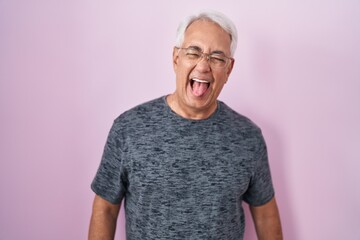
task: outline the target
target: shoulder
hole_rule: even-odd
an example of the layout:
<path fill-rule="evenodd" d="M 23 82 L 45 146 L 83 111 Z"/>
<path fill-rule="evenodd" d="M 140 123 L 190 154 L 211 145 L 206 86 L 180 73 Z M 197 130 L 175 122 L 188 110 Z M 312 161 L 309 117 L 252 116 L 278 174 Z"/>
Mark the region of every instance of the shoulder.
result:
<path fill-rule="evenodd" d="M 159 117 L 160 114 L 164 112 L 165 103 L 164 102 L 164 97 L 161 97 L 154 99 L 138 105 L 126 111 L 121 114 L 114 120 L 114 124 L 115 128 L 134 127 L 138 126 L 146 122 L 155 117 Z"/>
<path fill-rule="evenodd" d="M 154 99 L 138 105 L 128 110 L 123 113 L 118 117 L 119 119 L 132 117 L 144 114 L 150 114 L 155 113 L 159 111 L 162 111 L 164 107 L 164 97 L 160 97 L 155 99 Z"/>
<path fill-rule="evenodd" d="M 223 102 L 219 101 L 220 107 L 220 114 L 221 120 L 225 122 L 236 129 L 243 130 L 249 130 L 261 132 L 259 126 L 250 119 L 247 117 L 239 113 L 231 108 Z"/>
<path fill-rule="evenodd" d="M 265 146 L 265 141 L 260 127 L 247 117 L 239 113 L 228 106 L 224 103 L 220 101 L 219 123 L 222 127 L 221 131 L 223 136 L 234 141 L 245 143 L 247 147 L 248 146 L 256 151 L 263 146 Z"/>

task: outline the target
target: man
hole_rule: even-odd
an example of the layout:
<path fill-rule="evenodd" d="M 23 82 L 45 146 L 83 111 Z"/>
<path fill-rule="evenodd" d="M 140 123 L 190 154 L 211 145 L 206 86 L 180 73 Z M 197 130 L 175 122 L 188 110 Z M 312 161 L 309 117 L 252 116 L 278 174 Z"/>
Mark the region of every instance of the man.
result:
<path fill-rule="evenodd" d="M 204 13 L 187 18 L 179 27 L 176 46 L 173 50 L 173 65 L 176 76 L 176 91 L 171 94 L 138 106 L 120 115 L 114 122 L 109 134 L 100 166 L 92 184 L 92 189 L 96 193 L 89 233 L 89 239 L 114 239 L 116 222 L 121 202 L 124 198 L 126 222 L 126 234 L 128 240 L 170 239 L 201 239 L 228 240 L 243 239 L 245 221 L 242 206 L 242 200 L 249 203 L 257 234 L 259 239 L 282 239 L 281 226 L 268 164 L 266 146 L 259 128 L 248 119 L 234 111 L 217 99 L 233 68 L 237 36 L 236 29 L 226 17 L 219 13 Z"/>

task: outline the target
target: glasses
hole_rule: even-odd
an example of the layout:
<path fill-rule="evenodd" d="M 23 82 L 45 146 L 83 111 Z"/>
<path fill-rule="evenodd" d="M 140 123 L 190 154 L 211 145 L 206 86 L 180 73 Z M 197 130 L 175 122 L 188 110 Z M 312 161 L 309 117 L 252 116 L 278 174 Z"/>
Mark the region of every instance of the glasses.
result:
<path fill-rule="evenodd" d="M 226 56 L 222 53 L 213 52 L 213 53 L 208 54 L 203 52 L 200 48 L 194 47 L 183 48 L 179 47 L 175 47 L 175 48 L 183 51 L 185 55 L 184 56 L 186 61 L 194 65 L 198 64 L 201 60 L 205 57 L 211 68 L 223 68 L 227 66 L 229 62 L 230 62 L 234 59 Z"/>

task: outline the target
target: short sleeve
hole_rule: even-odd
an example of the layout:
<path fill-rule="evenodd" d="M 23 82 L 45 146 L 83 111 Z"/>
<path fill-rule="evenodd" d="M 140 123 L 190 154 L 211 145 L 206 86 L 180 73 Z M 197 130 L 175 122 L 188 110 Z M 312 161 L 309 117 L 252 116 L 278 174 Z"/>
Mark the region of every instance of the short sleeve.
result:
<path fill-rule="evenodd" d="M 91 189 L 98 195 L 108 201 L 114 204 L 120 204 L 125 192 L 126 181 L 125 178 L 122 155 L 121 146 L 121 139 L 118 133 L 119 131 L 115 121 L 109 133 L 100 164 L 94 179 L 93 180 L 91 185 Z"/>
<path fill-rule="evenodd" d="M 259 144 L 259 149 L 254 160 L 256 161 L 253 174 L 251 178 L 248 190 L 244 193 L 243 200 L 250 205 L 255 206 L 260 206 L 266 203 L 271 200 L 274 196 L 274 190 L 270 170 L 268 159 L 267 148 L 264 140 L 261 134 L 261 140 Z"/>

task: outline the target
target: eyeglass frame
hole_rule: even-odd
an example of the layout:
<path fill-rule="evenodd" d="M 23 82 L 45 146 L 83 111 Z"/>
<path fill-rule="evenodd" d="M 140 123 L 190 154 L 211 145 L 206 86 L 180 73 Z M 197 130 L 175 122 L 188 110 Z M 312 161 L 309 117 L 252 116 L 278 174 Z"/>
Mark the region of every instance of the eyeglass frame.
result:
<path fill-rule="evenodd" d="M 212 55 L 217 54 L 213 52 L 211 53 L 204 53 L 202 49 L 198 47 L 194 46 L 190 46 L 186 48 L 182 47 L 179 47 L 175 46 L 174 48 L 178 49 L 179 51 L 182 50 L 186 50 L 193 49 L 199 51 L 200 55 L 201 54 L 198 61 L 195 65 L 196 65 L 201 62 L 204 57 L 206 57 L 206 59 L 210 67 L 213 67 L 210 62 L 211 56 Z M 226 58 L 227 61 L 223 67 L 214 67 L 217 69 L 222 69 L 227 67 L 229 63 L 230 62 L 234 61 L 234 58 L 226 56 L 223 52 L 222 54 L 224 55 L 222 57 Z"/>

